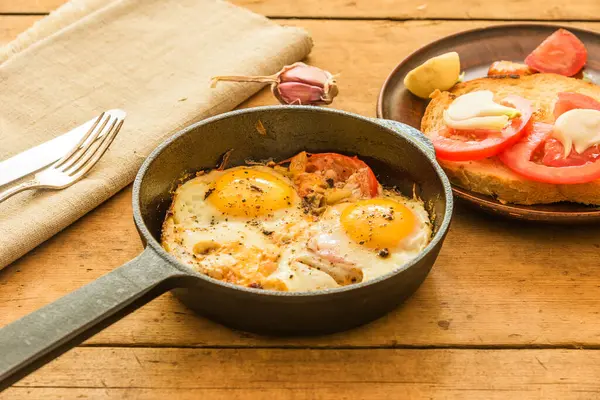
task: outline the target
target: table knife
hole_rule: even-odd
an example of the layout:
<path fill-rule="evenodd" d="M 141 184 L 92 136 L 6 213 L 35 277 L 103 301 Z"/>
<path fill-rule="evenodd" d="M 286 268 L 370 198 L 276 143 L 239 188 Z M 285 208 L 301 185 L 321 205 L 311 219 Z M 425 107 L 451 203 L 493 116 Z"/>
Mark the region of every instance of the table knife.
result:
<path fill-rule="evenodd" d="M 0 186 L 5 185 L 37 171 L 51 164 L 61 158 L 68 152 L 78 143 L 91 127 L 98 117 L 94 118 L 66 133 L 51 140 L 29 149 L 12 157 L 0 162 Z M 114 109 L 106 112 L 105 114 L 115 117 L 124 118 L 126 113 L 118 109 Z"/>

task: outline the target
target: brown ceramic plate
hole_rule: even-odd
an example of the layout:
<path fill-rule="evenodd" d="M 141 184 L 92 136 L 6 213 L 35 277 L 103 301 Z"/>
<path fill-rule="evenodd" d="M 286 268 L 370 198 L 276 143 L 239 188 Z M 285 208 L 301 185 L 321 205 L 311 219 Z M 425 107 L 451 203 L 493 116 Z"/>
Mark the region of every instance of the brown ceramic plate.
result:
<path fill-rule="evenodd" d="M 404 87 L 403 79 L 408 72 L 432 57 L 455 50 L 460 56 L 462 69 L 465 73 L 465 81 L 486 76 L 487 70 L 492 62 L 499 60 L 507 60 L 523 62 L 524 58 L 547 37 L 562 26 L 555 25 L 523 24 L 513 25 L 499 25 L 471 30 L 451 35 L 426 45 L 405 58 L 392 72 L 385 81 L 380 93 L 377 106 L 377 117 L 399 121 L 420 129 L 420 123 L 428 102 L 415 96 Z M 524 220 L 563 223 L 578 223 L 600 221 L 600 208 L 569 203 L 561 203 L 526 206 L 501 203 L 492 197 L 475 193 L 465 189 L 453 186 L 454 195 L 486 211 L 503 216 Z M 566 27 L 585 43 L 588 53 L 588 60 L 585 69 L 596 81 L 600 81 L 600 34 L 585 30 L 570 27 Z"/>

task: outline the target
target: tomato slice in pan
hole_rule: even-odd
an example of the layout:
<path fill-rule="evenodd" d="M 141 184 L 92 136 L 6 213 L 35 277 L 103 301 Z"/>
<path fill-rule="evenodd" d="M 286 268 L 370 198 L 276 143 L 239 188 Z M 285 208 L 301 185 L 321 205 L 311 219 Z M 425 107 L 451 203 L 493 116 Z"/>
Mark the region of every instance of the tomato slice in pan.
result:
<path fill-rule="evenodd" d="M 336 153 L 310 153 L 302 152 L 289 159 L 281 162 L 284 163 L 289 162 L 289 171 L 296 175 L 304 173 L 311 173 L 320 172 L 322 176 L 331 175 L 335 177 L 334 183 L 347 181 L 353 175 L 360 187 L 362 194 L 369 197 L 373 197 L 378 196 L 379 184 L 375 175 L 369 166 L 361 160 L 356 157 L 350 157 Z M 309 181 L 309 186 L 317 182 L 313 181 Z M 324 178 L 318 178 L 318 181 Z"/>
<path fill-rule="evenodd" d="M 498 155 L 498 157 L 508 168 L 529 179 L 536 181 L 554 184 L 573 184 L 590 182 L 600 178 L 600 162 L 595 162 L 592 156 L 585 164 L 579 165 L 574 165 L 579 161 L 573 161 L 573 164 L 565 166 L 550 166 L 542 164 L 544 155 L 545 142 L 551 140 L 550 135 L 554 125 L 542 123 L 534 123 L 532 131 L 513 146 Z M 541 159 L 536 160 L 536 156 L 538 159 L 541 152 Z"/>
<path fill-rule="evenodd" d="M 373 197 L 377 196 L 379 184 L 375 175 L 369 166 L 361 160 L 356 157 L 350 157 L 336 153 L 317 153 L 309 155 L 306 166 L 306 172 L 311 172 L 332 170 L 334 171 L 338 181 L 345 181 L 352 175 L 358 173 L 364 175 L 359 177 L 359 183 L 363 194 Z"/>
<path fill-rule="evenodd" d="M 558 99 L 555 105 L 553 113 L 555 118 L 557 118 L 564 113 L 571 110 L 576 109 L 585 109 L 600 110 L 600 102 L 591 97 L 579 93 L 569 92 L 562 92 L 558 94 Z"/>
<path fill-rule="evenodd" d="M 587 60 L 587 51 L 584 44 L 572 33 L 564 29 L 559 29 L 547 38 L 535 49 L 526 57 L 525 62 L 529 67 L 540 72 L 549 73 L 554 73 L 566 76 L 572 76 L 578 73 L 583 67 Z"/>
<path fill-rule="evenodd" d="M 442 160 L 453 161 L 466 161 L 484 159 L 495 155 L 519 140 L 528 130 L 529 123 L 532 114 L 531 103 L 527 100 L 521 97 L 514 95 L 510 95 L 503 99 L 502 103 L 515 107 L 521 112 L 521 116 L 513 119 L 509 125 L 500 131 L 478 130 L 455 130 L 447 127 L 441 131 L 433 132 L 430 137 L 436 151 L 437 157 Z"/>

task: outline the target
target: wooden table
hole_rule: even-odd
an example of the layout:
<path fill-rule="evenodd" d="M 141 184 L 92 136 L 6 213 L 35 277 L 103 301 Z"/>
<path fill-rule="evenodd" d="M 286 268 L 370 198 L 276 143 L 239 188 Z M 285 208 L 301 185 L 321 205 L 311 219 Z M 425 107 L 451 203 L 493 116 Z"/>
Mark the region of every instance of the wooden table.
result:
<path fill-rule="evenodd" d="M 2 399 L 60 399 L 64 398 L 139 399 L 253 398 L 260 399 L 450 398 L 455 399 L 593 399 L 600 398 L 600 236 L 598 227 L 566 227 L 533 225 L 492 218 L 459 204 L 448 238 L 436 264 L 423 286 L 405 305 L 368 326 L 332 336 L 287 339 L 262 337 L 229 329 L 194 315 L 167 293 L 21 381 L 1 395 Z M 516 20 L 554 21 L 600 31 L 600 0 L 580 0 L 568 4 L 563 0 L 505 0 L 499 3 L 483 0 L 302 0 L 237 0 L 238 4 L 272 17 L 282 24 L 301 26 L 311 31 L 317 45 L 307 61 L 340 74 L 340 95 L 332 106 L 374 117 L 377 93 L 388 72 L 407 54 L 430 41 L 461 30 Z M 5 325 L 95 279 L 134 257 L 142 248 L 132 221 L 130 187 L 0 273 L 0 326 Z M 0 44 L 7 42 L 65 0 L 0 0 Z M 245 103 L 244 107 L 275 103 L 264 91 Z"/>

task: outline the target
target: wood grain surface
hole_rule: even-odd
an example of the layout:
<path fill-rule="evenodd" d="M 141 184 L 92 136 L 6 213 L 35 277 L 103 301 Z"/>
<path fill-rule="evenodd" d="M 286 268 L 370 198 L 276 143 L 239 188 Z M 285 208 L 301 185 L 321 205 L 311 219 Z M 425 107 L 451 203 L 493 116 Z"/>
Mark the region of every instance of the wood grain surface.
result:
<path fill-rule="evenodd" d="M 599 5 L 598 0 L 581 0 L 570 2 L 562 0 L 507 0 L 497 3 L 486 0 L 465 0 L 459 1 L 437 0 L 310 0 L 295 1 L 275 0 L 232 0 L 233 3 L 261 14 L 273 17 L 286 18 L 294 17 L 305 18 L 392 19 L 485 19 L 508 20 L 586 20 L 600 20 Z M 0 13 L 47 13 L 64 3 L 64 0 L 0 0 Z"/>
<path fill-rule="evenodd" d="M 38 20 L 42 18 L 42 16 L 33 16 L 29 15 L 17 16 L 9 16 L 0 14 L 0 46 L 5 44 L 12 40 L 20 33 L 31 26 Z"/>
<path fill-rule="evenodd" d="M 192 314 L 167 293 L 9 389 L 0 399 L 34 399 L 91 398 L 110 399 L 215 398 L 291 398 L 295 399 L 396 398 L 493 399 L 537 398 L 584 399 L 599 398 L 600 354 L 600 270 L 598 261 L 600 234 L 594 225 L 574 228 L 544 225 L 530 225 L 493 218 L 458 204 L 453 224 L 436 265 L 419 291 L 402 307 L 370 325 L 341 334 L 309 338 L 269 338 L 233 331 Z M 469 0 L 458 3 L 429 1 L 425 10 L 415 10 L 415 2 L 381 0 L 379 8 L 362 1 L 297 2 L 241 0 L 237 3 L 270 15 L 366 18 L 362 20 L 278 19 L 281 24 L 302 26 L 310 31 L 317 45 L 307 61 L 339 74 L 340 94 L 332 106 L 374 117 L 378 91 L 389 71 L 407 54 L 430 41 L 461 30 L 489 25 L 490 21 L 386 21 L 367 18 L 506 18 L 510 15 L 483 1 Z M 137 255 L 142 247 L 132 221 L 131 192 L 129 187 L 85 217 L 0 273 L 0 327 L 25 315 L 104 274 Z M 596 19 L 600 2 L 589 0 L 558 9 L 560 3 L 534 1 L 524 8 L 519 1 L 506 2 L 515 19 Z M 44 13 L 61 4 L 61 0 L 0 0 L 0 13 Z M 42 16 L 0 14 L 0 44 L 5 43 Z M 242 105 L 246 107 L 276 103 L 265 90 Z M 600 32 L 600 23 L 580 22 L 573 25 Z"/>
<path fill-rule="evenodd" d="M 600 269 L 596 268 L 600 237 L 595 226 L 572 228 L 529 225 L 493 218 L 459 204 L 447 241 L 431 274 L 417 294 L 404 306 L 375 323 L 348 333 L 327 337 L 300 339 L 273 339 L 238 333 L 193 315 L 167 294 L 93 338 L 90 342 L 100 344 L 277 346 L 282 345 L 350 346 L 439 345 L 600 346 L 600 312 L 597 291 L 600 286 Z M 130 191 L 126 190 L 67 230 L 0 273 L 0 324 L 6 324 L 64 295 L 132 258 L 142 249 L 132 221 Z M 340 74 L 340 93 L 333 106 L 373 117 L 379 86 L 393 65 L 412 50 L 433 39 L 466 28 L 481 26 L 485 22 L 465 22 L 297 21 L 285 20 L 281 23 L 301 25 L 310 30 L 317 44 L 309 61 Z M 247 102 L 244 107 L 275 102 L 266 91 Z M 600 24 L 589 23 L 576 25 L 600 30 Z M 162 329 L 146 329 L 150 323 L 160 325 Z"/>
<path fill-rule="evenodd" d="M 600 389 L 600 354 L 595 351 L 561 350 L 552 351 L 532 350 L 483 351 L 479 350 L 279 350 L 120 348 L 78 348 L 66 354 L 8 390 L 2 398 L 6 400 L 19 400 L 33 395 L 45 399 L 79 398 L 122 399 L 196 399 L 200 398 L 223 399 L 239 398 L 258 399 L 317 399 L 324 398 L 347 399 L 402 399 L 425 398 L 462 399 L 593 399 Z"/>

